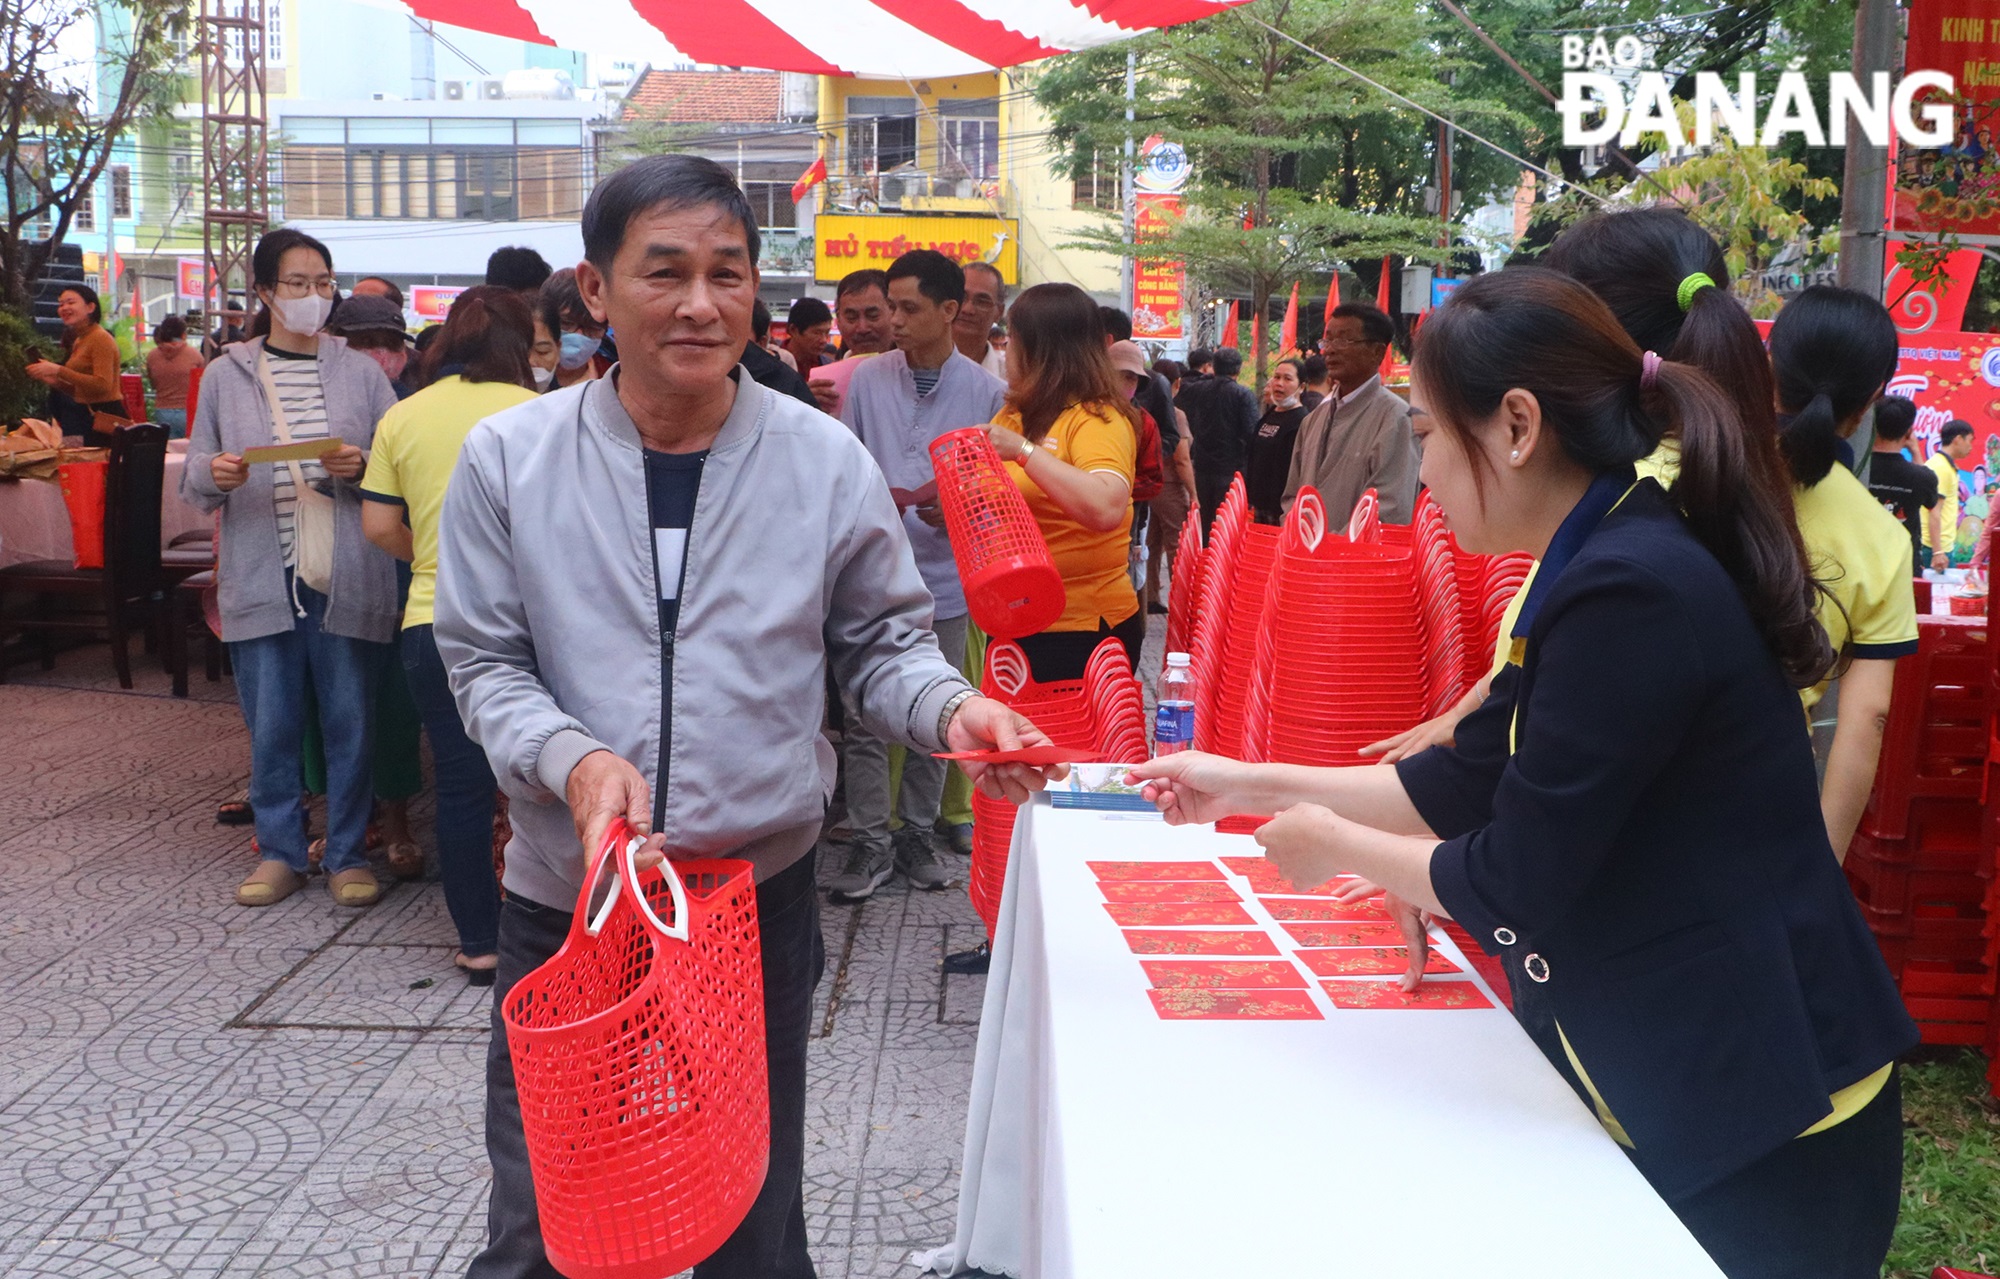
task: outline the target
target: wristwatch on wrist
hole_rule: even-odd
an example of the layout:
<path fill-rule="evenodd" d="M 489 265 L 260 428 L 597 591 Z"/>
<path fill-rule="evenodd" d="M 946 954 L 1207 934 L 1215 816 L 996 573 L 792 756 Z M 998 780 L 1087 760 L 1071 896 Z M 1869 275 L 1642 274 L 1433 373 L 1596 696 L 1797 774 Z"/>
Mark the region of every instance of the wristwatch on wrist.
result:
<path fill-rule="evenodd" d="M 940 713 L 937 726 L 937 734 L 939 742 L 949 745 L 947 735 L 950 724 L 962 706 L 978 694 L 975 689 L 965 688 L 947 700 Z"/>

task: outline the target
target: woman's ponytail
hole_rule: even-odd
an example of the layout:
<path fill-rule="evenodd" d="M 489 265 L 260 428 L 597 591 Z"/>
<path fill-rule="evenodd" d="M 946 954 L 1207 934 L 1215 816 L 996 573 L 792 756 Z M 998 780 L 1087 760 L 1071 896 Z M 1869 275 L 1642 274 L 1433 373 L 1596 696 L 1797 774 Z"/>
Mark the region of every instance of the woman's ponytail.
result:
<path fill-rule="evenodd" d="M 1775 483 L 1749 454 L 1757 439 L 1743 430 L 1731 399 L 1707 376 L 1687 364 L 1666 362 L 1641 396 L 1645 409 L 1666 424 L 1668 434 L 1680 442 L 1680 468 L 1674 491 L 1691 531 L 1734 579 L 1750 612 L 1794 687 L 1806 688 L 1818 683 L 1834 665 L 1835 656 L 1814 608 L 1821 589 L 1809 574 L 1807 553 L 1797 529 L 1789 484 Z"/>
<path fill-rule="evenodd" d="M 1892 319 L 1879 301 L 1859 292 L 1822 285 L 1808 288 L 1786 305 L 1771 327 L 1769 348 L 1781 418 L 1781 444 L 1795 482 L 1809 488 L 1824 479 L 1835 464 L 1841 427 L 1855 419 L 1881 392 L 1898 364 L 1898 340 Z"/>
<path fill-rule="evenodd" d="M 1805 487 L 1812 487 L 1824 479 L 1838 459 L 1839 420 L 1836 415 L 1830 393 L 1823 389 L 1816 391 L 1804 406 L 1785 420 L 1780 427 L 1780 445 L 1794 482 Z"/>

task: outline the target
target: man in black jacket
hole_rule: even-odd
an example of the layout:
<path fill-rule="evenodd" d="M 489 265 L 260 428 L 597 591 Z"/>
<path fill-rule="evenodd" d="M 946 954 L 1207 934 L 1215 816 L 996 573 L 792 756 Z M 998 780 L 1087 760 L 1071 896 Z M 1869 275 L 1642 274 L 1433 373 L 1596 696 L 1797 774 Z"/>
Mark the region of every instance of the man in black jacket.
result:
<path fill-rule="evenodd" d="M 1255 393 L 1236 381 L 1242 365 L 1241 351 L 1226 347 L 1214 352 L 1213 376 L 1187 375 L 1175 404 L 1187 415 L 1192 442 L 1192 457 L 1204 535 L 1208 530 L 1234 476 L 1244 467 L 1249 442 L 1257 428 L 1262 413 Z"/>
<path fill-rule="evenodd" d="M 1911 537 L 1915 574 L 1919 577 L 1928 565 L 1922 551 L 1925 539 L 1922 512 L 1936 506 L 1940 499 L 1937 476 L 1930 468 L 1908 460 L 1901 451 L 1907 445 L 1917 410 L 1913 401 L 1897 396 L 1885 396 L 1876 402 L 1874 417 L 1875 440 L 1868 475 L 1868 490 L 1905 526 Z"/>

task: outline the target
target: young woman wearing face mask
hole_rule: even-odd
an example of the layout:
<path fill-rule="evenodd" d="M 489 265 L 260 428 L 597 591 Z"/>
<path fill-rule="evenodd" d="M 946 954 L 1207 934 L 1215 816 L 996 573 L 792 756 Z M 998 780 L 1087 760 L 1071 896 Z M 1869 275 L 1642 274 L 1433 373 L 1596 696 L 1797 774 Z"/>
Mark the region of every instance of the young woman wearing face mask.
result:
<path fill-rule="evenodd" d="M 263 862 L 236 890 L 239 904 L 265 907 L 304 887 L 309 856 L 299 787 L 306 692 L 311 687 L 320 711 L 328 774 L 328 817 L 324 864 L 336 904 L 365 907 L 381 896 L 363 853 L 372 797 L 370 748 L 379 650 L 396 636 L 397 592 L 394 562 L 363 537 L 359 484 L 377 423 L 397 399 L 376 361 L 322 331 L 334 305 L 332 258 L 323 244 L 298 230 L 282 229 L 263 236 L 252 256 L 252 279 L 264 333 L 228 348 L 205 371 L 182 484 L 183 499 L 204 510 L 221 512 L 218 573 L 222 637 L 229 645 L 253 753 L 250 797 Z M 306 460 L 248 462 L 244 451 L 288 441 L 321 446 Z"/>
<path fill-rule="evenodd" d="M 604 325 L 593 318 L 584 304 L 575 281 L 574 268 L 566 268 L 552 274 L 542 287 L 541 297 L 554 305 L 560 330 L 558 363 L 554 376 L 554 388 L 567 387 L 602 376 L 610 364 L 598 354 L 606 332 Z"/>
<path fill-rule="evenodd" d="M 377 430 L 362 488 L 362 527 L 371 541 L 415 570 L 400 638 L 402 671 L 431 741 L 436 770 L 438 848 L 447 904 L 461 943 L 455 962 L 475 985 L 490 985 L 495 976 L 499 899 L 490 846 L 496 783 L 483 751 L 465 735 L 432 634 L 440 513 L 462 444 L 477 422 L 535 399 L 530 359 L 534 325 L 528 297 L 503 287 L 479 286 L 460 294 L 425 359 L 424 388 L 385 416 Z"/>
<path fill-rule="evenodd" d="M 1422 327 L 1413 363 L 1412 419 L 1422 450 L 1421 474 L 1462 545 L 1475 553 L 1529 552 L 1542 562 L 1511 635 L 1520 653 L 1455 737 L 1388 768 L 1252 765 L 1187 751 L 1133 770 L 1172 824 L 1238 813 L 1276 815 L 1256 836 L 1280 873 L 1303 888 L 1348 872 L 1387 889 L 1420 966 L 1425 948 L 1416 908 L 1456 918 L 1490 954 L 1505 958 L 1519 1013 L 1525 992 L 1545 1017 L 1524 1029 L 1730 1279 L 1873 1279 L 1891 1242 L 1900 1196 L 1901 1118 L 1894 1062 L 1918 1037 L 1830 848 L 1796 690 L 1814 684 L 1834 663 L 1784 477 L 1750 464 L 1745 426 L 1731 398 L 1696 368 L 1642 349 L 1582 284 L 1544 269 L 1512 267 L 1471 280 Z M 1668 441 L 1681 463 L 1672 496 L 1633 468 Z"/>
<path fill-rule="evenodd" d="M 561 327 L 559 309 L 545 293 L 531 298 L 524 298 L 530 305 L 534 327 L 529 359 L 532 389 L 539 393 L 552 389 L 560 362 Z"/>
<path fill-rule="evenodd" d="M 1266 409 L 1251 440 L 1245 472 L 1246 494 L 1254 519 L 1261 523 L 1278 524 L 1282 517 L 1282 502 L 1299 426 L 1309 410 L 1304 404 L 1301 362 L 1284 359 L 1273 368 L 1266 389 Z"/>

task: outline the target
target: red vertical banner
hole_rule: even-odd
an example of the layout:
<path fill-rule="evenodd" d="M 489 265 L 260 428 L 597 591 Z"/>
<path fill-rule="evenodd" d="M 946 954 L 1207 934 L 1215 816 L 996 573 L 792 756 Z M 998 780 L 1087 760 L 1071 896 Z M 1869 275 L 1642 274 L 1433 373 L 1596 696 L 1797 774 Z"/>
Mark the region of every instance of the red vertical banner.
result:
<path fill-rule="evenodd" d="M 1294 282 L 1283 320 L 1279 344 L 1279 353 L 1281 358 L 1297 354 L 1299 309 L 1299 284 Z"/>
<path fill-rule="evenodd" d="M 1159 340 L 1179 339 L 1185 335 L 1183 313 L 1184 263 L 1176 259 L 1142 259 L 1135 261 L 1133 277 L 1133 331 L 1136 338 Z M 1143 192 L 1138 192 L 1135 232 L 1138 243 L 1158 238 L 1182 217 L 1183 197 L 1176 193 Z"/>
<path fill-rule="evenodd" d="M 1393 275 L 1390 256 L 1385 255 L 1382 261 L 1380 280 L 1376 305 L 1385 315 L 1394 316 L 1392 301 Z M 1394 364 L 1394 343 L 1387 347 L 1378 373 L 1386 385 L 1390 381 Z"/>
<path fill-rule="evenodd" d="M 1891 232 L 1947 233 L 1965 236 L 2000 236 L 2000 7 L 1988 0 L 1910 0 L 1905 51 L 1905 75 L 1928 70 L 1951 74 L 1957 90 L 1955 97 L 1926 89 L 1912 104 L 1950 102 L 1955 112 L 1953 142 L 1942 148 L 1898 146 L 1892 173 Z"/>
<path fill-rule="evenodd" d="M 1240 345 L 1238 325 L 1237 304 L 1233 299 L 1229 304 L 1226 320 L 1223 329 L 1221 339 L 1221 346 L 1234 348 Z"/>

